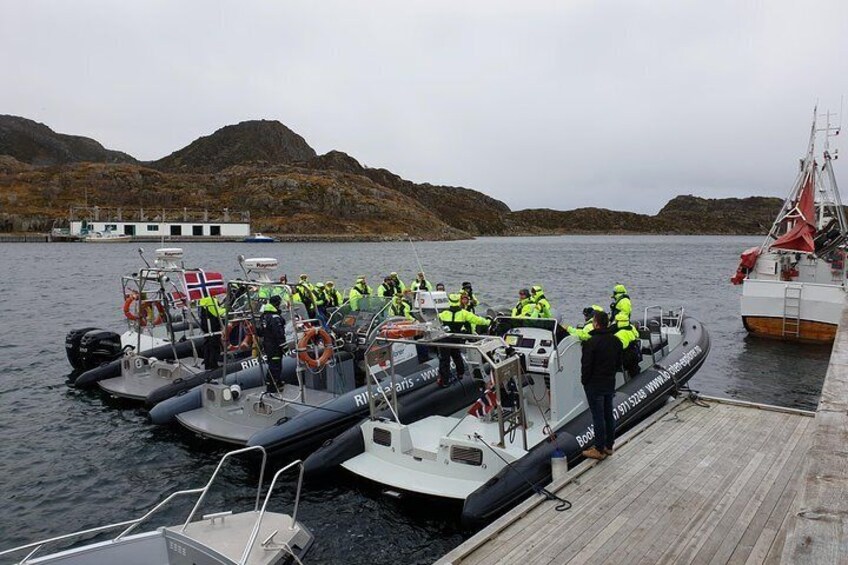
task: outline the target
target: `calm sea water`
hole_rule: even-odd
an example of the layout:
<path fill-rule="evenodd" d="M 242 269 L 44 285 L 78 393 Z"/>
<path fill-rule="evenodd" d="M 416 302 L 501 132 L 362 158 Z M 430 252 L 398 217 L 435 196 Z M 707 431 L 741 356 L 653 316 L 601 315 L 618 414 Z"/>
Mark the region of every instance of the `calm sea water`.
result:
<path fill-rule="evenodd" d="M 226 448 L 194 438 L 178 428 L 157 428 L 147 423 L 145 410 L 104 398 L 99 392 L 79 392 L 64 384 L 69 368 L 64 352 L 64 336 L 69 329 L 88 325 L 114 329 L 122 328 L 119 276 L 141 265 L 133 245 L 3 244 L 0 248 L 0 511 L 0 548 L 139 516 L 171 491 L 203 485 Z M 706 324 L 714 344 L 709 358 L 690 386 L 708 394 L 814 410 L 828 362 L 829 347 L 801 346 L 748 338 L 739 318 L 739 288 L 728 284 L 741 250 L 759 243 L 758 237 L 568 236 L 529 238 L 490 238 L 450 243 L 410 243 L 184 244 L 187 264 L 238 276 L 236 255 L 276 257 L 291 279 L 305 271 L 313 281 L 332 279 L 348 287 L 359 273 L 367 275 L 373 287 L 389 271 L 397 271 L 409 282 L 422 264 L 429 278 L 455 288 L 464 280 L 472 281 L 481 299 L 490 304 L 513 304 L 519 288 L 542 283 L 551 302 L 570 321 L 579 322 L 581 308 L 594 302 L 606 306 L 614 283 L 626 284 L 637 313 L 650 304 L 681 305 Z M 405 504 L 381 497 L 379 490 L 340 474 L 332 484 L 307 484 L 301 503 L 301 517 L 318 538 L 308 561 L 315 563 L 430 563 L 471 534 L 460 529 L 450 508 Z M 205 511 L 249 508 L 253 499 L 258 465 L 249 461 L 226 467 Z M 288 481 L 274 503 L 278 510 L 290 512 L 293 482 Z M 163 514 L 163 523 L 178 523 L 191 508 L 184 503 Z"/>

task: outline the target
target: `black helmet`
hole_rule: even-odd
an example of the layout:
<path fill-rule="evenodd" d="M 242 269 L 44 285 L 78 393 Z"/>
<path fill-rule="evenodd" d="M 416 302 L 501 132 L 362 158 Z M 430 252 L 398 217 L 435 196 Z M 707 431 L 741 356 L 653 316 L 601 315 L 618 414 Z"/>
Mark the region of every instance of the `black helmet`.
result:
<path fill-rule="evenodd" d="M 282 300 L 280 295 L 275 295 L 270 298 L 269 303 L 275 307 L 279 307 L 281 304 Z"/>

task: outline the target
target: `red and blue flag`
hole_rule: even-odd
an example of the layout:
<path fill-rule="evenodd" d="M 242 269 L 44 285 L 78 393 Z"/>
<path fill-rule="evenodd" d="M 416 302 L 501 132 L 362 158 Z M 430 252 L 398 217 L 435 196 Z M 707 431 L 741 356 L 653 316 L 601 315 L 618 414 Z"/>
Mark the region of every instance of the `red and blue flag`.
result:
<path fill-rule="evenodd" d="M 222 274 L 217 272 L 206 272 L 199 269 L 194 271 L 186 271 L 184 276 L 187 294 L 190 301 L 195 301 L 207 296 L 214 296 L 226 292 L 226 284 Z"/>

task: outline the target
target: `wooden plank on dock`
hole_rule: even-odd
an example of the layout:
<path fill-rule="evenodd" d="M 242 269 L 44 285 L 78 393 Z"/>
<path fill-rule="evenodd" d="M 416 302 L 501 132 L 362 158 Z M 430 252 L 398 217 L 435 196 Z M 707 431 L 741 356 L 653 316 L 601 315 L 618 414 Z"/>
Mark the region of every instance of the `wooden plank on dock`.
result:
<path fill-rule="evenodd" d="M 553 506 L 536 500 L 524 503 L 442 558 L 438 563 L 524 563 L 528 565 L 546 565 L 565 563 L 764 563 L 779 555 L 787 527 L 786 515 L 797 501 L 797 484 L 809 446 L 813 420 L 808 413 L 710 400 L 706 409 L 688 401 L 680 401 L 639 425 L 612 457 L 600 463 L 583 463 L 549 489 L 573 503 L 571 511 L 555 512 Z"/>
<path fill-rule="evenodd" d="M 801 564 L 813 564 L 848 563 L 848 306 L 843 311 L 835 339 L 830 361 L 815 419 L 810 451 L 803 469 L 801 485 L 799 491 L 799 507 L 790 520 L 782 555 L 782 563 Z"/>

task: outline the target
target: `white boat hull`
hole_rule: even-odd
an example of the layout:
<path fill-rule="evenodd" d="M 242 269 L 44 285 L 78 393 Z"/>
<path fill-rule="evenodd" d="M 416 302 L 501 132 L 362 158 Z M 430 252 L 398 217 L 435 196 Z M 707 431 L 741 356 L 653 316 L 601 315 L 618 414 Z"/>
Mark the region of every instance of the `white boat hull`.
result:
<path fill-rule="evenodd" d="M 743 283 L 743 292 L 741 300 L 741 312 L 746 329 L 753 334 L 767 337 L 815 342 L 829 342 L 833 340 L 846 299 L 845 287 L 838 285 L 771 280 L 746 279 Z M 797 333 L 793 321 L 796 317 L 793 310 L 786 311 L 787 298 L 787 288 L 800 290 L 800 313 L 797 317 Z M 788 324 L 783 323 L 786 317 L 790 320 Z"/>

